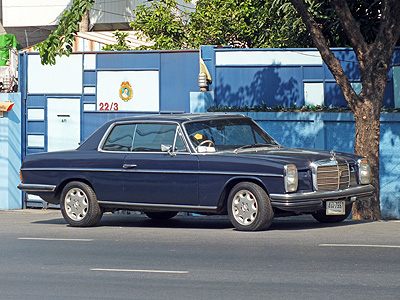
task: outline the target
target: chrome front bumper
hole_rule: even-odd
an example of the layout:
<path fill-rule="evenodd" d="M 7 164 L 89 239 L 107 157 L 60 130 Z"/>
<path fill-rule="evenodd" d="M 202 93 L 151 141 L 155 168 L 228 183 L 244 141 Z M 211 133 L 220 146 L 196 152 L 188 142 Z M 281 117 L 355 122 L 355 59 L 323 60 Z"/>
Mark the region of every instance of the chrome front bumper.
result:
<path fill-rule="evenodd" d="M 362 198 L 372 196 L 374 193 L 375 189 L 371 184 L 353 187 L 350 187 L 346 189 L 330 191 L 319 191 L 303 193 L 279 194 L 270 194 L 271 203 L 273 207 L 279 208 L 284 210 L 286 209 L 288 210 L 292 208 L 323 207 L 324 202 L 328 200 L 334 200 L 345 199 L 347 203 L 354 202 L 358 198 Z"/>

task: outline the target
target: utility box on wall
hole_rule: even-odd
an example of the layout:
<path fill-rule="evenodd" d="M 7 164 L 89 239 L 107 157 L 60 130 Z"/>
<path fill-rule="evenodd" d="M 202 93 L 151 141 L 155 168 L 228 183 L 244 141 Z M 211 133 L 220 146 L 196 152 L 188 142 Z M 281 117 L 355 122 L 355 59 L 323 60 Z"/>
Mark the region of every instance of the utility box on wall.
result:
<path fill-rule="evenodd" d="M 2 118 L 0 116 L 0 162 L 0 209 L 22 209 L 22 199 L 21 192 L 17 189 L 17 185 L 20 183 L 19 172 L 21 161 L 21 93 L 0 93 L 0 103 L 6 103 L 5 111 Z M 12 107 L 10 103 L 15 103 Z M 12 110 L 8 110 L 11 106 Z"/>

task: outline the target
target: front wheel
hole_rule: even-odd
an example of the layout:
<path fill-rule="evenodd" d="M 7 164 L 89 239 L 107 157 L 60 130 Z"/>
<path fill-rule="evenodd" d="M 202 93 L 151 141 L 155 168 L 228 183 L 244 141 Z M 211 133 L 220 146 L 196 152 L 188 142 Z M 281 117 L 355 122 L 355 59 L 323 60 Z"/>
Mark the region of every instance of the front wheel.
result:
<path fill-rule="evenodd" d="M 265 230 L 271 225 L 274 215 L 273 209 L 268 195 L 259 185 L 249 182 L 242 182 L 234 186 L 229 195 L 227 205 L 229 217 L 231 222 L 236 229 L 244 231 L 252 231 Z"/>
<path fill-rule="evenodd" d="M 325 209 L 312 214 L 315 220 L 319 221 L 321 223 L 338 223 L 343 221 L 350 215 L 351 211 L 351 204 L 345 206 L 345 214 L 343 215 L 326 215 Z"/>
<path fill-rule="evenodd" d="M 96 194 L 90 186 L 81 182 L 75 181 L 67 184 L 63 190 L 61 196 L 61 211 L 64 218 L 70 226 L 81 227 L 86 227 L 95 225 L 99 222 L 103 214 L 103 212 L 97 201 Z"/>

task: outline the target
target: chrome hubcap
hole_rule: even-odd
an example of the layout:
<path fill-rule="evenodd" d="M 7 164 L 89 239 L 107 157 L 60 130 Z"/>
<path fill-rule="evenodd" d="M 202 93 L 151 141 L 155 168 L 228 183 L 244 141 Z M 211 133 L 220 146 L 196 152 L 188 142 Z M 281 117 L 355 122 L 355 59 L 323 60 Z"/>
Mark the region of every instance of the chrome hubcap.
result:
<path fill-rule="evenodd" d="M 239 190 L 235 195 L 232 202 L 232 209 L 233 215 L 235 219 L 239 224 L 244 225 L 249 225 L 253 223 L 257 216 L 258 212 L 258 207 L 256 198 L 252 193 L 247 190 Z"/>
<path fill-rule="evenodd" d="M 87 214 L 88 210 L 88 200 L 86 195 L 83 190 L 82 190 L 78 188 L 74 188 L 69 190 L 65 197 L 65 210 L 69 218 L 70 218 L 75 221 L 79 221 L 83 219 Z"/>

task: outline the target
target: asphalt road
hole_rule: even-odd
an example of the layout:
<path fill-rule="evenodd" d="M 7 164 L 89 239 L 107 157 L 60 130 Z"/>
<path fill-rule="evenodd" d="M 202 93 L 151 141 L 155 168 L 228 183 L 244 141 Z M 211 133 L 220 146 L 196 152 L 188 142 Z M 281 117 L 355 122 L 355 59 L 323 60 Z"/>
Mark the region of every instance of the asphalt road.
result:
<path fill-rule="evenodd" d="M 158 223 L 140 215 L 105 215 L 97 228 L 74 228 L 67 226 L 58 210 L 24 210 L 20 211 L 0 211 L 0 300 L 45 299 L 269 299 L 400 299 L 400 221 L 364 222 L 348 220 L 338 225 L 321 225 L 309 217 L 283 218 L 275 220 L 269 231 L 250 233 L 233 230 L 226 217 L 191 217 L 179 216 L 167 222 Z"/>

